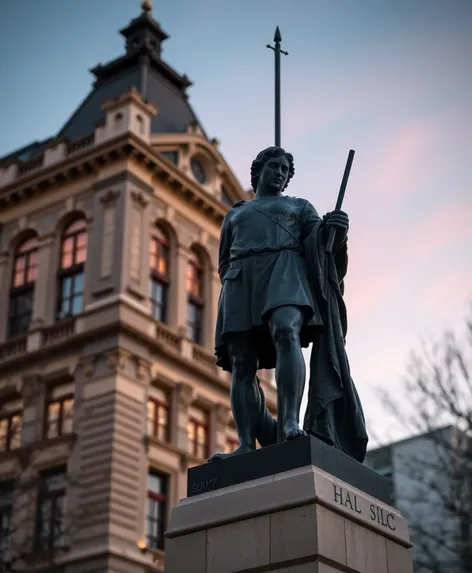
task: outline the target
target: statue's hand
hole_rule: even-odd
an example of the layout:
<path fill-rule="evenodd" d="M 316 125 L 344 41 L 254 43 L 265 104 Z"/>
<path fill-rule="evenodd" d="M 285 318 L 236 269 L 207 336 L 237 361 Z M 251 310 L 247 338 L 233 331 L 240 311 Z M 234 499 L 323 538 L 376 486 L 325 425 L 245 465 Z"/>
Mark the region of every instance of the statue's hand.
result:
<path fill-rule="evenodd" d="M 333 227 L 337 230 L 344 231 L 344 233 L 347 233 L 349 226 L 349 217 L 345 212 L 341 211 L 333 211 L 325 215 L 325 221 L 328 228 Z"/>

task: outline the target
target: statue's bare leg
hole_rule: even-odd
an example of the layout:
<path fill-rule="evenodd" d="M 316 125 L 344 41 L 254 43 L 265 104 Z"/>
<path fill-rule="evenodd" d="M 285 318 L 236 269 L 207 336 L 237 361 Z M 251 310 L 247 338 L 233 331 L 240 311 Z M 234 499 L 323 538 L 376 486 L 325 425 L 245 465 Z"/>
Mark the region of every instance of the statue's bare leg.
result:
<path fill-rule="evenodd" d="M 232 411 L 240 442 L 239 448 L 229 454 L 217 453 L 210 457 L 208 461 L 213 461 L 256 450 L 256 428 L 261 406 L 261 398 L 256 378 L 258 361 L 252 345 L 251 338 L 242 332 L 234 335 L 228 343 L 228 351 L 232 365 L 232 382 L 230 395 Z"/>
<path fill-rule="evenodd" d="M 276 351 L 276 369 L 275 376 L 277 385 L 279 410 L 277 415 L 281 417 L 284 440 L 289 440 L 306 435 L 304 431 L 299 427 L 299 419 L 301 403 L 305 384 L 306 368 L 301 348 L 299 336 L 303 323 L 304 318 L 302 310 L 295 306 L 281 306 L 273 310 L 269 318 L 269 326 Z"/>

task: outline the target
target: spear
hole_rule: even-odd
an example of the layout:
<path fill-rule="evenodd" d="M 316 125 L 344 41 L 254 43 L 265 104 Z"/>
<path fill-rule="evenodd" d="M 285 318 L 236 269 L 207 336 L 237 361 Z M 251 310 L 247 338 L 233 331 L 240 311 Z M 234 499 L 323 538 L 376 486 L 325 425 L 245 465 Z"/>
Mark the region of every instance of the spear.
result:
<path fill-rule="evenodd" d="M 341 185 L 336 204 L 335 210 L 339 211 L 341 210 L 345 192 L 354 156 L 355 152 L 354 150 L 350 150 L 349 152 L 347 161 Z M 332 252 L 336 231 L 335 227 L 331 227 L 326 247 L 326 252 Z"/>

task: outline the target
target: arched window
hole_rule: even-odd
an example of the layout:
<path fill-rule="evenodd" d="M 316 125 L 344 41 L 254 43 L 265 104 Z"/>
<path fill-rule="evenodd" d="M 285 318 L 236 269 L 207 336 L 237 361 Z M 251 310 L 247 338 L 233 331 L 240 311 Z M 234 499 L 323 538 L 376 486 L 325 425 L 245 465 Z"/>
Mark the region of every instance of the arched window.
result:
<path fill-rule="evenodd" d="M 152 315 L 154 319 L 164 322 L 167 320 L 168 293 L 169 281 L 169 239 L 157 225 L 153 231 L 151 238 L 150 253 L 150 298 Z"/>
<path fill-rule="evenodd" d="M 14 337 L 25 333 L 28 329 L 32 319 L 35 282 L 37 277 L 38 263 L 37 257 L 38 253 L 38 245 L 37 236 L 24 241 L 16 251 L 13 268 L 13 275 L 10 293 L 8 325 L 8 337 Z"/>
<path fill-rule="evenodd" d="M 187 334 L 190 339 L 199 344 L 202 344 L 203 334 L 203 318 L 204 304 L 203 281 L 204 277 L 203 266 L 200 258 L 196 252 L 192 250 L 188 261 L 187 272 L 187 290 L 188 298 L 187 321 Z"/>
<path fill-rule="evenodd" d="M 86 223 L 85 219 L 81 218 L 74 221 L 66 228 L 63 234 L 61 248 L 61 256 L 59 274 L 59 291 L 57 317 L 58 320 L 81 313 L 83 309 L 84 279 L 84 275 L 87 252 L 87 236 Z"/>

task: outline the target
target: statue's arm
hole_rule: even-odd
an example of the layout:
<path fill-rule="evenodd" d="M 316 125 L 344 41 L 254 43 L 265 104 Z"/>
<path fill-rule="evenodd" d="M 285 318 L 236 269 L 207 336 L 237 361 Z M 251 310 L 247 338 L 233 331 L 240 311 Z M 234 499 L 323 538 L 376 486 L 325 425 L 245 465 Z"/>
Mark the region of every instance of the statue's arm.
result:
<path fill-rule="evenodd" d="M 231 225 L 229 213 L 224 218 L 220 234 L 219 259 L 218 270 L 221 282 L 223 283 L 223 278 L 229 265 L 230 251 L 232 238 Z"/>
<path fill-rule="evenodd" d="M 302 237 L 302 241 L 306 239 L 310 235 L 314 228 L 321 220 L 321 219 L 313 205 L 307 200 L 302 211 L 301 217 Z"/>

